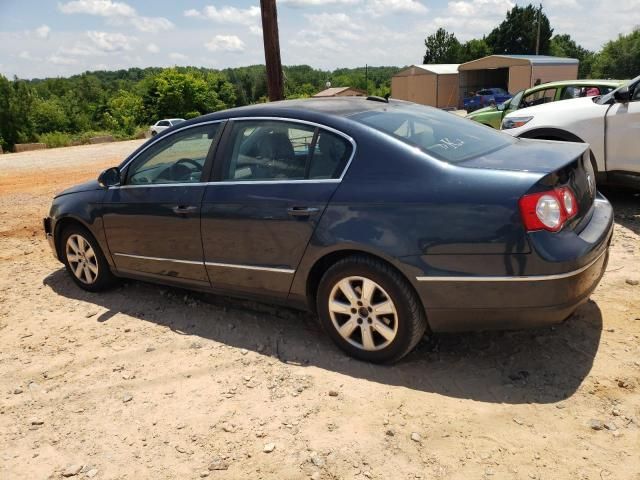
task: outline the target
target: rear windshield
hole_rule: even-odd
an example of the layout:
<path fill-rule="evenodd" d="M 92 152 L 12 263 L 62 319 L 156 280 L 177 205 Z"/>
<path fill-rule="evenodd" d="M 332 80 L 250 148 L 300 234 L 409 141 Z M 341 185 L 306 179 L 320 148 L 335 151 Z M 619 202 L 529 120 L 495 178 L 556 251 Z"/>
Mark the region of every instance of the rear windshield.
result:
<path fill-rule="evenodd" d="M 450 113 L 433 108 L 417 105 L 391 105 L 381 110 L 370 111 L 353 115 L 351 118 L 417 147 L 439 159 L 451 163 L 455 163 L 479 156 L 504 147 L 513 143 L 515 139 L 508 135 Z"/>

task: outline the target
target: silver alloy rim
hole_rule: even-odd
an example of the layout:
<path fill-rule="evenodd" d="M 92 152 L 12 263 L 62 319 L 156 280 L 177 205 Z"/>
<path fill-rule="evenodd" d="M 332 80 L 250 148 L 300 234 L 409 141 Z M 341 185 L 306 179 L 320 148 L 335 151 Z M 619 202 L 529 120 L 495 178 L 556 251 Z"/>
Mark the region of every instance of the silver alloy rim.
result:
<path fill-rule="evenodd" d="M 336 283 L 330 294 L 328 302 L 329 313 L 334 327 L 341 337 L 354 346 L 365 351 L 376 351 L 387 347 L 396 337 L 398 326 L 398 315 L 394 304 L 387 292 L 379 285 L 366 277 L 356 276 L 347 277 Z"/>
<path fill-rule="evenodd" d="M 94 283 L 98 276 L 98 261 L 93 249 L 87 240 L 79 234 L 73 234 L 68 239 L 66 245 L 66 257 L 71 270 L 76 278 L 85 284 L 89 285 Z"/>

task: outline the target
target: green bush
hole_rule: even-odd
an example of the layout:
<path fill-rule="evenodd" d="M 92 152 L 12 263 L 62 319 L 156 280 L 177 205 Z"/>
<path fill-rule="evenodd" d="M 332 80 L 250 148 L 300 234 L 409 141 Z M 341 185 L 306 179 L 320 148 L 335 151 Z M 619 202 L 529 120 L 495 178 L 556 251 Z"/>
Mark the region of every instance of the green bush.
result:
<path fill-rule="evenodd" d="M 53 148 L 70 146 L 73 142 L 73 139 L 71 135 L 67 133 L 54 131 L 55 132 L 50 132 L 41 134 L 37 136 L 38 142 L 46 144 L 48 148 Z"/>
<path fill-rule="evenodd" d="M 187 112 L 184 117 L 186 120 L 198 117 L 201 115 L 200 112 L 196 111 L 189 111 L 191 112 Z"/>

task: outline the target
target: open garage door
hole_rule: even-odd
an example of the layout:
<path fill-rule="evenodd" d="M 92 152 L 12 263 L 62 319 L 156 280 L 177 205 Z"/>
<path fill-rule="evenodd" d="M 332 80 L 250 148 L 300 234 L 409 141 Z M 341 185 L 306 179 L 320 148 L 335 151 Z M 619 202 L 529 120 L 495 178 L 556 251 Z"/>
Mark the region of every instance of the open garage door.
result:
<path fill-rule="evenodd" d="M 493 69 L 466 70 L 459 72 L 459 104 L 463 105 L 463 98 L 471 96 L 479 90 L 496 87 L 508 91 L 509 83 L 509 68 L 497 68 Z"/>

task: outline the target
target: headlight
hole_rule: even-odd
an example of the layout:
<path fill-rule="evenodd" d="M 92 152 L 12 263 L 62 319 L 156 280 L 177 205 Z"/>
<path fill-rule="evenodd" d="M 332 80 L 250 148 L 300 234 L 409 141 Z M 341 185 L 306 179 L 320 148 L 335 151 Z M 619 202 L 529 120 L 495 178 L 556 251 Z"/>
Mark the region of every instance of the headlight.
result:
<path fill-rule="evenodd" d="M 515 117 L 505 118 L 502 123 L 502 129 L 509 129 L 521 127 L 533 119 L 532 115 L 527 117 Z"/>

